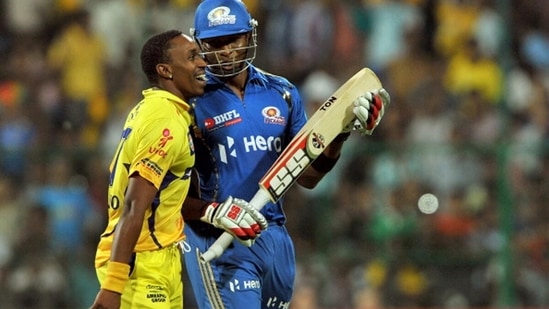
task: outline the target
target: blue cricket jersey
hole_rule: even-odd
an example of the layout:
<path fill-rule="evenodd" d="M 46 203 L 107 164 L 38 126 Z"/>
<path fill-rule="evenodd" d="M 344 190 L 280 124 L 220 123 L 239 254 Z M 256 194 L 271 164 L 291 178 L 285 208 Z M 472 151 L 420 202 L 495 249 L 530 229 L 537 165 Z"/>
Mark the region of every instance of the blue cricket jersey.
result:
<path fill-rule="evenodd" d="M 297 89 L 285 78 L 266 73 L 251 65 L 244 95 L 242 100 L 228 87 L 216 77 L 210 76 L 204 95 L 194 100 L 194 109 L 197 127 L 195 130 L 196 166 L 200 179 L 201 200 L 223 202 L 229 195 L 249 201 L 258 189 L 258 182 L 275 161 L 281 152 L 308 120 Z M 267 220 L 284 223 L 285 217 L 282 207 L 282 199 L 275 204 L 270 202 L 261 210 Z"/>

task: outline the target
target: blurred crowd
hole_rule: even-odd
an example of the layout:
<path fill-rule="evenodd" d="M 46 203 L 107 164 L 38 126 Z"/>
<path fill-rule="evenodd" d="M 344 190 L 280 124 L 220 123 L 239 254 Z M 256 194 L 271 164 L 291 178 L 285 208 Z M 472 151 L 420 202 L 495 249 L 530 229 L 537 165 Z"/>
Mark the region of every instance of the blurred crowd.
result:
<path fill-rule="evenodd" d="M 366 65 L 376 72 L 393 99 L 378 129 L 370 136 L 352 135 L 335 170 L 315 190 L 291 189 L 286 198 L 287 223 L 296 244 L 298 267 L 295 297 L 289 309 L 423 307 L 549 307 L 549 208 L 544 204 L 548 200 L 549 158 L 549 1 L 535 0 L 244 0 L 258 22 L 259 48 L 255 64 L 269 72 L 285 76 L 299 87 L 310 114 L 349 77 Z M 88 308 L 99 289 L 93 265 L 96 244 L 106 221 L 108 165 L 127 112 L 141 97 L 141 90 L 147 86 L 139 65 L 140 46 L 151 34 L 174 28 L 186 31 L 192 26 L 194 9 L 200 0 L 3 0 L 0 15 L 0 167 L 0 308 Z M 440 205 L 435 214 L 422 214 L 417 207 L 418 197 L 427 192 L 437 195 Z M 186 288 L 186 308 L 194 308 L 192 293 Z"/>

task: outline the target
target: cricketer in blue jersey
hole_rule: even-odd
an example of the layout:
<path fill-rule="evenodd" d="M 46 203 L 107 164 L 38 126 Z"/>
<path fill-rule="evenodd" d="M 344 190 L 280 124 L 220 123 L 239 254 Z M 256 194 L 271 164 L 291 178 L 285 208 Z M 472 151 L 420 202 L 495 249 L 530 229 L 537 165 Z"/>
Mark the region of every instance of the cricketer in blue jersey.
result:
<path fill-rule="evenodd" d="M 207 69 L 208 79 L 204 95 L 193 100 L 196 125 L 194 136 L 196 155 L 196 190 L 185 201 L 183 208 L 186 239 L 190 249 L 184 254 L 187 271 L 199 308 L 288 308 L 293 293 L 295 273 L 295 253 L 292 240 L 285 226 L 286 218 L 283 209 L 283 199 L 266 205 L 261 211 L 261 215 L 252 213 L 247 217 L 255 220 L 242 221 L 234 220 L 233 206 L 241 212 L 250 211 L 250 207 L 237 208 L 250 200 L 258 189 L 258 182 L 291 140 L 308 120 L 297 88 L 285 78 L 266 73 L 253 66 L 256 50 L 256 21 L 252 18 L 244 4 L 237 0 L 204 0 L 196 8 L 194 26 L 191 31 L 208 63 Z M 343 143 L 350 132 L 346 132 L 339 135 L 301 176 L 297 183 L 307 188 L 313 188 L 336 163 Z M 367 93 L 356 100 L 356 116 L 364 128 L 373 129 L 372 125 L 384 114 L 380 111 L 390 98 L 384 89 L 372 93 Z M 236 236 L 236 240 L 219 258 L 215 259 L 206 267 L 199 261 L 199 252 L 205 252 L 224 230 Z M 231 222 L 231 227 L 223 222 Z"/>

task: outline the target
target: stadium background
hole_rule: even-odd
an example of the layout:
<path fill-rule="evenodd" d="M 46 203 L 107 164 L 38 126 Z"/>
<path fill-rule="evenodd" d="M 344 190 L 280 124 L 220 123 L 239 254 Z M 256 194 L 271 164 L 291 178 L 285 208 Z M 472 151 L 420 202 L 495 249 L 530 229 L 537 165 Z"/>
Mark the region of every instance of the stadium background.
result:
<path fill-rule="evenodd" d="M 297 246 L 298 276 L 292 309 L 317 308 L 541 308 L 549 306 L 549 210 L 547 206 L 549 103 L 549 2 L 542 0 L 324 0 L 247 0 L 248 6 L 259 23 L 259 50 L 255 65 L 273 73 L 283 75 L 300 87 L 309 111 L 364 65 L 376 70 L 393 99 L 381 124 L 371 137 L 352 137 L 336 170 L 314 191 L 291 190 L 287 198 L 288 224 Z M 107 166 L 127 110 L 138 101 L 145 82 L 139 69 L 138 54 L 144 40 L 153 33 L 171 28 L 189 29 L 197 0 L 2 0 L 0 12 L 0 176 L 0 308 L 88 308 L 98 289 L 93 268 L 94 249 L 105 220 Z M 427 191 L 437 195 L 441 206 L 435 214 L 425 215 L 416 210 L 418 197 Z M 190 287 L 187 281 L 186 308 L 195 308 Z"/>

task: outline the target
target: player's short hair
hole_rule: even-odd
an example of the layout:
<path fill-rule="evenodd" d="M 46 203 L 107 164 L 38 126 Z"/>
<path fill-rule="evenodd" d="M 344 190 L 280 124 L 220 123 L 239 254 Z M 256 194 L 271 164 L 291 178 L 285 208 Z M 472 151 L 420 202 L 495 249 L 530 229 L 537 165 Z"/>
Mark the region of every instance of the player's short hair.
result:
<path fill-rule="evenodd" d="M 140 57 L 142 70 L 146 76 L 148 81 L 151 85 L 158 85 L 158 75 L 156 71 L 156 65 L 160 63 L 169 63 L 171 60 L 167 51 L 171 46 L 170 41 L 176 37 L 182 35 L 182 31 L 178 30 L 170 30 L 154 35 L 146 41 L 142 48 Z"/>

